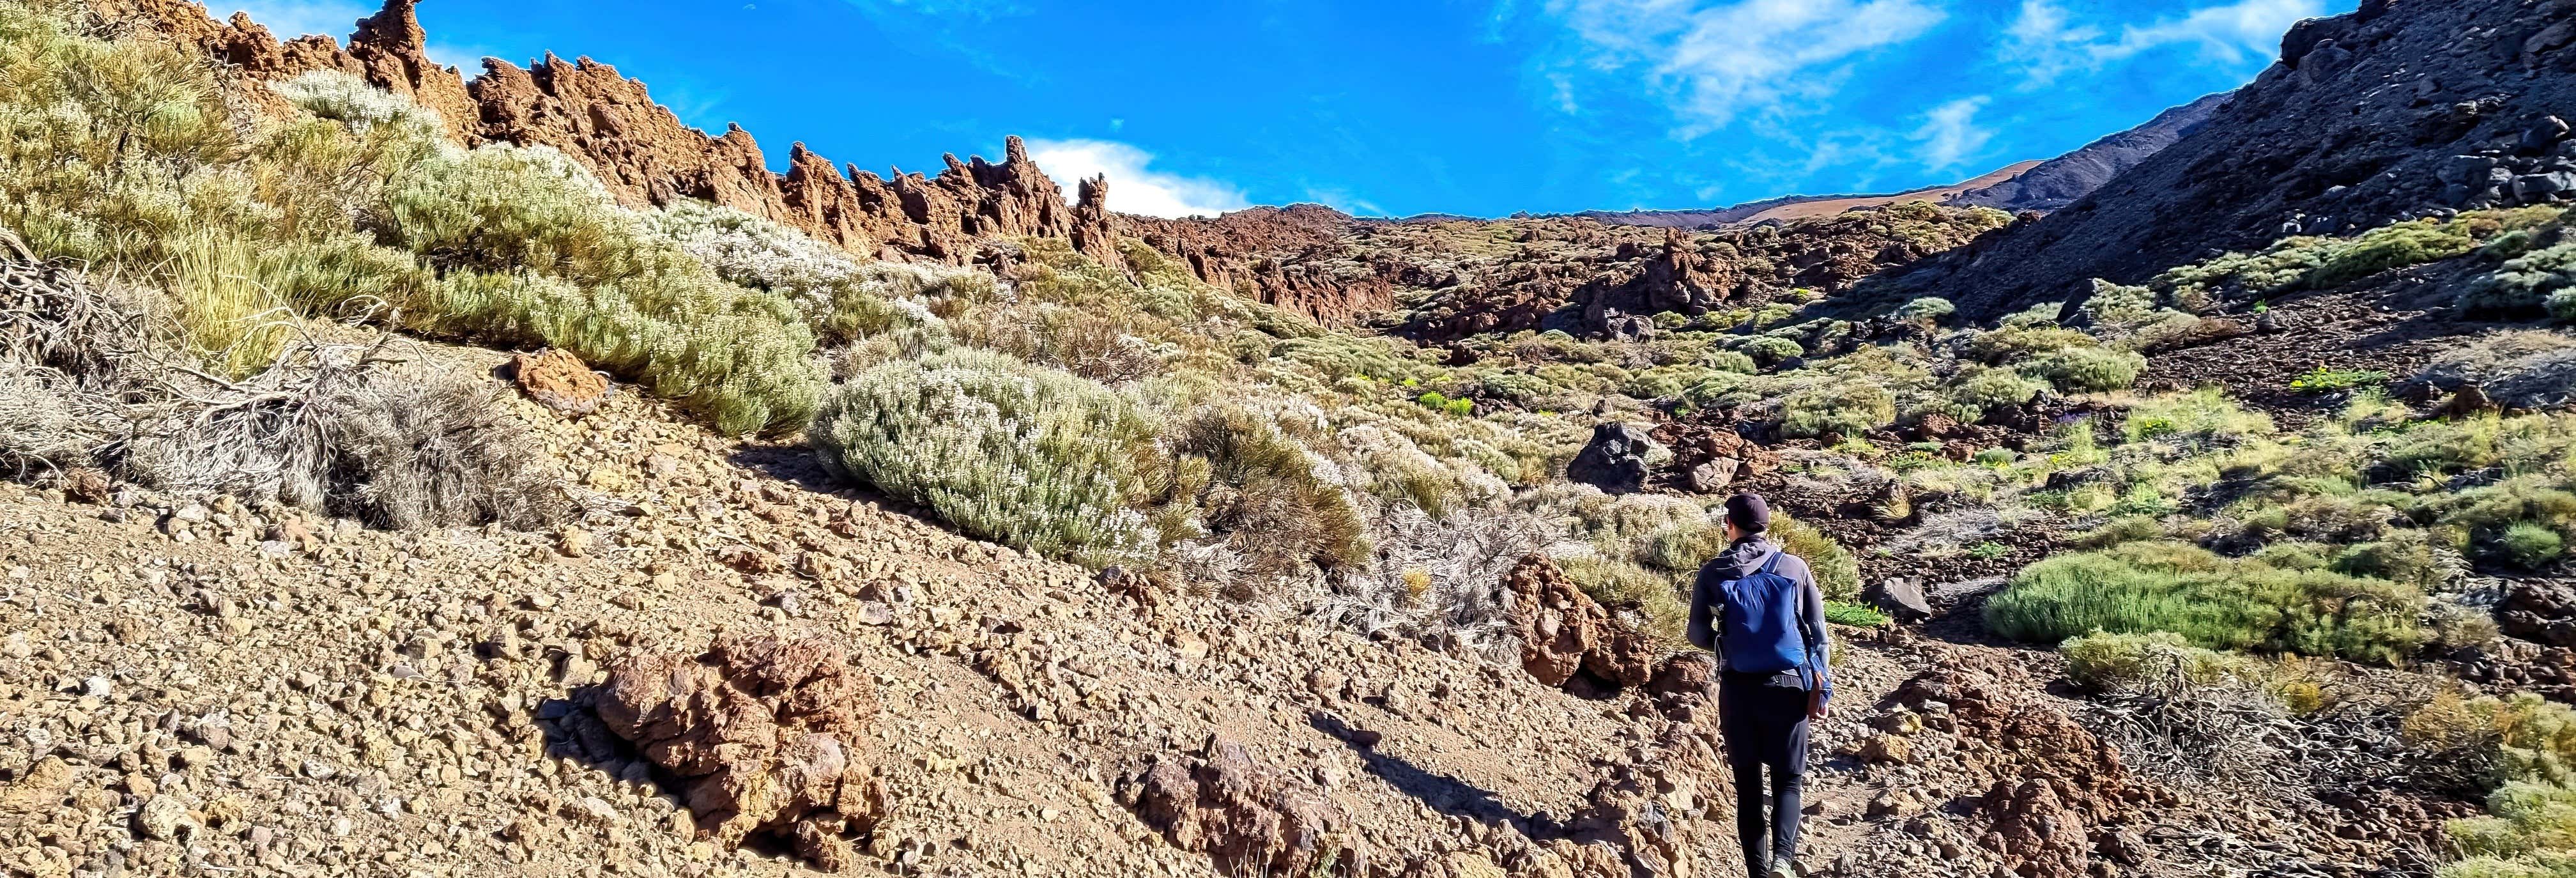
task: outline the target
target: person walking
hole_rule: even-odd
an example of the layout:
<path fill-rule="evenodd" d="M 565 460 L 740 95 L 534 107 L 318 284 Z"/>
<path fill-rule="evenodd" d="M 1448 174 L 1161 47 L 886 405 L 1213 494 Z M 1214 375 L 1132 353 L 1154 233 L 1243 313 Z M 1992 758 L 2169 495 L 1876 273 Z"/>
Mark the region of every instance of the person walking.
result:
<path fill-rule="evenodd" d="M 1824 718 L 1832 694 L 1822 597 L 1808 564 L 1766 537 L 1771 513 L 1761 496 L 1744 492 L 1725 503 L 1724 524 L 1730 547 L 1700 569 L 1689 608 L 1687 635 L 1693 644 L 1718 655 L 1719 721 L 1736 787 L 1738 830 L 1750 878 L 1797 878 L 1795 861 L 1811 720 Z M 1766 820 L 1763 769 L 1770 768 L 1770 810 Z"/>

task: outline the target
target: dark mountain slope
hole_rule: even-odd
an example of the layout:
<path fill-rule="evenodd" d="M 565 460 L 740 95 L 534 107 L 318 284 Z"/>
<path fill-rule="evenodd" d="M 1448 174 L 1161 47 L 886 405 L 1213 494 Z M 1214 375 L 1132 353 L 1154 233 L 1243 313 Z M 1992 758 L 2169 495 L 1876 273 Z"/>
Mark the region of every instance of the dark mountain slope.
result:
<path fill-rule="evenodd" d="M 2221 92 L 2164 111 L 2145 124 L 2100 139 L 2003 182 L 1957 195 L 1949 203 L 1990 207 L 2016 212 L 2030 210 L 2046 212 L 2063 208 L 2198 129 L 2230 95 Z"/>
<path fill-rule="evenodd" d="M 1973 317 L 1988 318 L 2044 300 L 2081 298 L 2095 276 L 2129 284 L 2217 249 L 2250 249 L 2292 233 L 2332 234 L 2443 209 L 2557 199 L 2576 186 L 2576 164 L 2566 158 L 2566 126 L 2552 117 L 2576 115 L 2576 0 L 2397 0 L 2370 0 L 2356 13 L 2299 23 L 2285 38 L 2283 58 L 2218 108 L 2200 130 L 2055 214 L 2022 224 L 1878 285 L 1880 297 L 1939 294 Z"/>

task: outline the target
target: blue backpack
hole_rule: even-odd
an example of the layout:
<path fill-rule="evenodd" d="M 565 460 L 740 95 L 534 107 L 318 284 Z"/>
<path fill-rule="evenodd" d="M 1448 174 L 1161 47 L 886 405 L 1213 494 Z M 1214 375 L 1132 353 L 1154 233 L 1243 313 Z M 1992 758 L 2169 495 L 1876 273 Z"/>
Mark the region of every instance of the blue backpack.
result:
<path fill-rule="evenodd" d="M 1783 552 L 1776 551 L 1755 573 L 1719 584 L 1724 598 L 1721 645 L 1727 670 L 1742 673 L 1775 673 L 1808 668 L 1811 632 L 1807 631 L 1801 605 L 1802 594 L 1796 581 L 1774 571 Z"/>

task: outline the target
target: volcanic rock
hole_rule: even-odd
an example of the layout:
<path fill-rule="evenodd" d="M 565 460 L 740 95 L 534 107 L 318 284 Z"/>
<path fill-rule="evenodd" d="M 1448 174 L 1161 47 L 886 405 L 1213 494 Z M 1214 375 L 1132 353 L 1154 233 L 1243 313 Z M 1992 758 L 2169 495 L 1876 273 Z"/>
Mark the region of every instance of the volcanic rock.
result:
<path fill-rule="evenodd" d="M 1654 676 L 1656 651 L 1651 639 L 1617 620 L 1575 584 L 1547 556 L 1534 554 L 1523 558 L 1505 578 L 1512 621 L 1521 636 L 1523 668 L 1545 686 L 1562 687 L 1577 681 L 1596 688 L 1614 689 L 1645 684 Z"/>
<path fill-rule="evenodd" d="M 1207 854 L 1224 874 L 1307 875 L 1328 867 L 1352 875 L 1369 874 L 1366 844 L 1347 815 L 1321 790 L 1291 774 L 1255 761 L 1242 745 L 1214 735 L 1195 757 L 1160 754 L 1126 790 L 1138 815 L 1180 848 Z"/>
<path fill-rule="evenodd" d="M 592 413 L 609 391 L 608 380 L 590 368 L 575 355 L 562 349 L 548 349 L 534 354 L 523 353 L 514 355 L 511 366 L 514 381 L 531 399 L 560 413 L 575 415 Z"/>
<path fill-rule="evenodd" d="M 1780 468 L 1779 456 L 1733 430 L 1676 422 L 1657 425 L 1650 437 L 1670 449 L 1672 458 L 1666 470 L 1671 473 L 1674 486 L 1694 493 L 1711 494 L 1724 492 L 1736 484 L 1769 475 Z"/>
<path fill-rule="evenodd" d="M 2576 647 L 2576 586 L 2556 582 L 2526 581 L 2515 584 L 2496 611 L 2499 626 L 2505 634 L 2557 647 Z"/>
<path fill-rule="evenodd" d="M 1606 422 L 1596 426 L 1592 437 L 1568 466 L 1567 479 L 1592 485 L 1612 494 L 1632 493 L 1642 490 L 1651 471 L 1650 459 L 1659 448 L 1647 432 L 1625 423 Z"/>
<path fill-rule="evenodd" d="M 891 802 L 858 756 L 877 707 L 871 686 L 852 672 L 840 648 L 820 640 L 793 640 L 728 634 L 720 636 L 704 655 L 644 654 L 614 667 L 598 702 L 598 716 L 608 730 L 633 743 L 653 764 L 679 778 L 699 832 L 723 846 L 737 846 L 752 835 L 771 835 L 829 871 L 852 866 L 855 854 L 846 835 L 864 834 L 888 813 Z"/>

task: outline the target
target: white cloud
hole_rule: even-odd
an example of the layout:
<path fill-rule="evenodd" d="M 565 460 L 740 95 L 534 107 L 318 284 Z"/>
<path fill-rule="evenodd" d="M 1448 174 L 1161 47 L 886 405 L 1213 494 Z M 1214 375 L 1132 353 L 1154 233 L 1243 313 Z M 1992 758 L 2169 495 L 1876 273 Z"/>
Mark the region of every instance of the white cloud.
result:
<path fill-rule="evenodd" d="M 355 30 L 356 20 L 374 15 L 381 6 L 345 0 L 233 0 L 229 3 L 219 1 L 207 3 L 209 11 L 222 18 L 227 18 L 236 10 L 246 12 L 256 22 L 267 28 L 281 40 L 290 40 L 301 35 L 316 34 L 343 41 Z"/>
<path fill-rule="evenodd" d="M 1921 146 L 1920 155 L 1926 169 L 1936 171 L 1952 168 L 1979 152 L 1992 139 L 1994 131 L 1976 126 L 1975 116 L 1991 100 L 1986 96 L 1974 96 L 1945 103 L 1926 114 L 1924 125 L 1912 135 Z"/>
<path fill-rule="evenodd" d="M 1252 206 L 1242 190 L 1221 181 L 1180 175 L 1148 169 L 1154 156 L 1134 146 L 1121 142 L 1077 139 L 1073 140 L 1032 140 L 1027 143 L 1031 159 L 1060 185 L 1068 202 L 1077 196 L 1077 181 L 1106 173 L 1108 181 L 1108 205 L 1113 211 L 1159 217 L 1211 216 Z"/>
<path fill-rule="evenodd" d="M 2324 0 L 2247 0 L 2198 8 L 2183 15 L 2146 24 L 2123 24 L 2114 39 L 2100 26 L 2071 24 L 2069 14 L 2052 0 L 2023 0 L 2019 16 L 2006 32 L 2007 40 L 1998 53 L 2003 60 L 2025 64 L 2025 73 L 2031 84 L 2044 84 L 2069 70 L 2091 70 L 2166 46 L 2196 46 L 2203 62 L 2233 65 L 2268 59 L 2278 50 L 2282 35 L 2298 20 L 2326 14 Z"/>
<path fill-rule="evenodd" d="M 1741 113 L 1773 109 L 1792 99 L 1821 97 L 1839 83 L 1840 71 L 1833 68 L 1867 52 L 1913 40 L 1944 20 L 1946 12 L 1926 0 L 1744 0 L 1706 5 L 1698 0 L 1552 0 L 1548 9 L 1580 39 L 1588 56 L 1578 63 L 1606 73 L 1641 68 L 1650 86 L 1663 94 L 1684 123 L 1678 134 L 1690 138 L 1726 127 Z M 1560 96 L 1560 104 L 1572 106 L 1568 96 Z"/>

